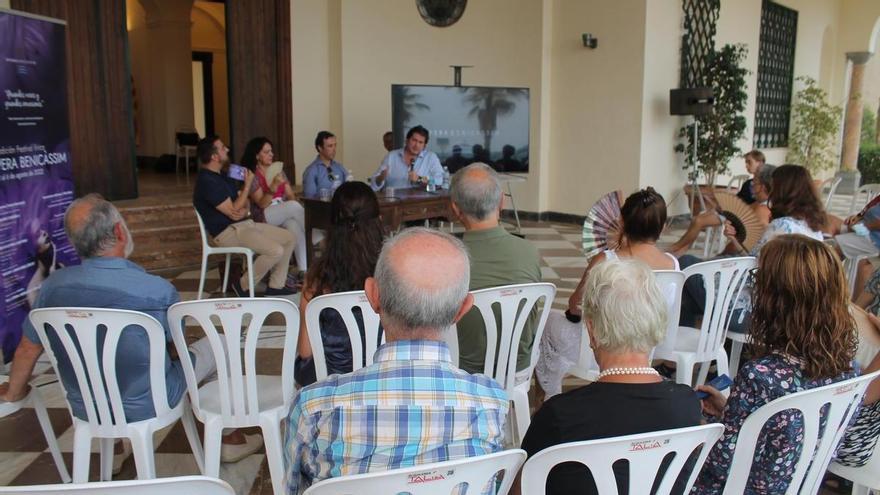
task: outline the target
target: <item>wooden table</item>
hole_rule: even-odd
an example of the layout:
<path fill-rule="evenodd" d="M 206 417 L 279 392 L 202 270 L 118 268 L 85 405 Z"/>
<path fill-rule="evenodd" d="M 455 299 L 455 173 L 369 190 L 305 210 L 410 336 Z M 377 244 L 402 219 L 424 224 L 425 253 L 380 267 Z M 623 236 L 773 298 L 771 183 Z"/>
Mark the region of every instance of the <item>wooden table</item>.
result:
<path fill-rule="evenodd" d="M 387 196 L 381 191 L 377 193 L 380 208 L 380 212 L 383 222 L 390 231 L 395 231 L 405 222 L 415 221 L 438 217 L 453 218 L 448 191 L 439 189 L 433 193 L 428 193 L 422 188 L 394 189 L 393 196 Z M 301 196 L 301 200 L 304 206 L 305 214 L 305 226 L 308 263 L 312 264 L 314 249 L 312 239 L 312 228 L 328 230 L 331 225 L 331 207 L 330 200 L 323 200 L 316 196 Z"/>

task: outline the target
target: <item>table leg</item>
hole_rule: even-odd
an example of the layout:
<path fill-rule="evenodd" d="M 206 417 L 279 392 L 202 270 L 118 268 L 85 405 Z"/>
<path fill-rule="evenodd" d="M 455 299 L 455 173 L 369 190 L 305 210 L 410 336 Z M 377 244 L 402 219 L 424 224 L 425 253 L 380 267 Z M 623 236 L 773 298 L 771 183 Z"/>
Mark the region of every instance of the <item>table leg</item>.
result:
<path fill-rule="evenodd" d="M 517 234 L 521 234 L 521 227 L 517 209 L 515 203 L 510 182 L 507 182 L 508 191 L 507 195 L 510 199 L 514 214 L 517 228 Z"/>

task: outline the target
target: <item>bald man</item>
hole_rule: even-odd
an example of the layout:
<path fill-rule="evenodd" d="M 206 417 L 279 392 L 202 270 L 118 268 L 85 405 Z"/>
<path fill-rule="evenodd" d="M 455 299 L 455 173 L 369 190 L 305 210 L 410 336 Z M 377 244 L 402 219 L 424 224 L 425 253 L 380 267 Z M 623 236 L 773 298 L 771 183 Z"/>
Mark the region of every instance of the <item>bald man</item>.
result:
<path fill-rule="evenodd" d="M 69 307 L 96 307 L 139 311 L 154 317 L 164 328 L 167 343 L 172 341 L 167 319 L 167 307 L 179 301 L 178 292 L 169 282 L 160 277 L 146 273 L 143 268 L 127 259 L 134 247 L 131 235 L 120 213 L 112 204 L 96 194 L 90 194 L 72 202 L 65 215 L 64 226 L 69 240 L 82 260 L 82 264 L 57 270 L 43 284 L 32 308 Z M 155 417 L 147 365 L 149 361 L 149 340 L 144 332 L 127 328 L 121 335 L 117 350 L 117 375 L 127 422 L 133 422 Z M 26 318 L 23 327 L 23 334 L 14 356 L 8 382 L 0 384 L 0 398 L 10 402 L 20 400 L 27 394 L 29 381 L 36 362 L 44 349 L 31 322 Z M 76 377 L 62 345 L 53 346 L 53 351 L 59 358 L 59 371 L 73 415 L 83 420 L 88 420 Z M 236 432 L 225 438 L 221 456 L 225 462 L 234 462 L 262 448 L 260 435 L 244 436 Z M 169 406 L 175 407 L 187 390 L 181 362 L 166 353 L 165 379 Z M 199 382 L 215 372 L 214 356 L 207 338 L 202 338 L 188 348 L 194 360 L 195 375 Z M 123 459 L 115 459 L 114 472 L 118 471 Z"/>
<path fill-rule="evenodd" d="M 477 162 L 470 165 L 455 173 L 451 180 L 450 191 L 453 211 L 466 229 L 462 239 L 470 254 L 470 291 L 513 284 L 541 282 L 541 274 L 539 253 L 533 244 L 506 231 L 499 223 L 502 200 L 502 190 L 496 172 L 486 164 Z M 458 326 L 459 347 L 460 351 L 459 366 L 469 372 L 483 372 L 486 344 L 485 322 L 476 308 L 464 316 Z M 531 355 L 538 314 L 536 309 L 530 315 L 521 337 L 517 357 L 518 383 L 529 378 L 524 372 L 528 367 Z"/>
<path fill-rule="evenodd" d="M 502 449 L 503 428 L 508 409 L 508 398 L 498 383 L 483 375 L 471 375 L 454 366 L 442 334 L 472 307 L 473 299 L 468 291 L 469 263 L 464 245 L 454 237 L 429 229 L 413 228 L 405 230 L 385 243 L 378 260 L 374 277 L 366 280 L 365 289 L 370 305 L 379 314 L 387 341 L 376 351 L 373 364 L 345 375 L 331 375 L 326 381 L 303 388 L 294 400 L 285 428 L 286 493 L 296 494 L 310 484 L 337 475 L 349 475 L 492 453 Z"/>

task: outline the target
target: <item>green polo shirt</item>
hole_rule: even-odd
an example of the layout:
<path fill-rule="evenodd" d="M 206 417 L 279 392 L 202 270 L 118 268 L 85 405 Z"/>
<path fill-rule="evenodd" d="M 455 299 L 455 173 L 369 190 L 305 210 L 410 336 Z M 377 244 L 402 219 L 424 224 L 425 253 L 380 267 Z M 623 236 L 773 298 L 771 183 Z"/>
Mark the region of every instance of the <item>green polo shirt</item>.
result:
<path fill-rule="evenodd" d="M 508 233 L 502 226 L 489 229 L 465 232 L 462 239 L 470 254 L 470 291 L 506 285 L 541 282 L 540 258 L 538 251 L 531 242 Z M 474 308 L 458 322 L 459 352 L 459 368 L 472 373 L 482 373 L 486 349 L 486 338 L 483 320 L 477 308 Z M 533 311 L 523 331 L 517 361 L 517 371 L 527 367 L 533 343 L 538 313 Z M 496 321 L 500 317 L 496 311 Z"/>

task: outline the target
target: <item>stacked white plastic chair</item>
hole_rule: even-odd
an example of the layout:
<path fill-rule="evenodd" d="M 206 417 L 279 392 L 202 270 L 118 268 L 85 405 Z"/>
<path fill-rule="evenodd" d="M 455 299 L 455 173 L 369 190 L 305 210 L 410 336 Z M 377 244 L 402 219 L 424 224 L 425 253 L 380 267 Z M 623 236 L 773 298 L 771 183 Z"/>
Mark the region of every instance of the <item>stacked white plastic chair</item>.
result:
<path fill-rule="evenodd" d="M 218 477 L 220 473 L 220 446 L 223 429 L 258 426 L 262 429 L 273 487 L 277 495 L 285 492 L 282 487 L 284 472 L 280 422 L 287 416 L 294 393 L 293 367 L 299 330 L 299 311 L 295 304 L 285 299 L 267 297 L 257 299 L 237 298 L 182 302 L 168 308 L 168 319 L 186 379 L 187 388 L 196 417 L 205 424 L 205 475 Z M 258 375 L 257 346 L 269 315 L 280 315 L 284 321 L 284 350 L 280 376 Z M 199 386 L 186 345 L 184 326 L 186 317 L 196 320 L 210 342 L 217 366 L 217 379 Z M 223 333 L 214 325 L 218 320 Z M 245 350 L 242 359 L 242 342 Z"/>
<path fill-rule="evenodd" d="M 587 441 L 565 443 L 544 449 L 530 458 L 524 465 L 521 479 L 522 493 L 528 495 L 541 495 L 545 493 L 546 480 L 552 468 L 560 463 L 571 462 L 580 463 L 590 469 L 599 494 L 618 494 L 617 484 L 612 465 L 621 460 L 628 461 L 629 469 L 628 494 L 650 494 L 664 460 L 671 454 L 675 454 L 664 472 L 656 494 L 661 495 L 670 493 L 678 476 L 686 467 L 687 460 L 695 450 L 699 448 L 699 454 L 688 478 L 684 493 L 689 492 L 711 449 L 723 432 L 724 426 L 719 423 L 699 426 Z"/>
<path fill-rule="evenodd" d="M 73 461 L 73 483 L 87 482 L 92 438 L 100 438 L 101 468 L 101 480 L 111 479 L 114 438 L 128 438 L 131 442 L 139 479 L 150 479 L 156 476 L 153 439 L 153 433 L 172 424 L 181 419 L 199 469 L 203 470 L 201 446 L 188 402 L 184 396 L 175 407 L 168 404 L 165 369 L 167 355 L 165 333 L 160 323 L 154 317 L 134 311 L 94 308 L 48 308 L 31 310 L 29 317 L 56 372 L 60 376 L 58 360 L 48 336 L 47 326 L 61 344 L 74 372 L 82 398 L 87 420 L 79 419 L 71 413 L 74 430 Z M 117 361 L 129 358 L 117 354 L 117 347 L 124 328 L 132 325 L 142 326 L 149 341 L 149 373 L 152 403 L 156 413 L 155 417 L 137 422 L 128 422 L 125 416 L 116 370 Z M 105 337 L 100 340 L 100 327 L 106 327 Z"/>

